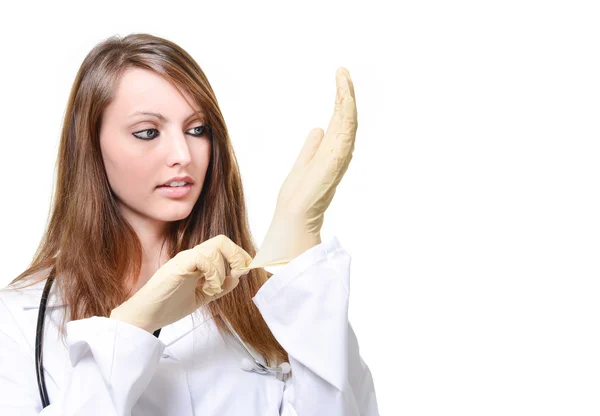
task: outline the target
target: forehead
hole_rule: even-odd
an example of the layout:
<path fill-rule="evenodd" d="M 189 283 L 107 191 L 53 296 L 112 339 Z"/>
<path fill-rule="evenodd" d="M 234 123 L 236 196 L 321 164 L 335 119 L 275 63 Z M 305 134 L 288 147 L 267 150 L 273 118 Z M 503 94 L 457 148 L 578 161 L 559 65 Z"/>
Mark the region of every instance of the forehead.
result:
<path fill-rule="evenodd" d="M 176 88 L 164 78 L 152 71 L 139 68 L 128 68 L 121 76 L 116 87 L 114 98 L 107 110 L 116 113 L 123 117 L 128 117 L 135 111 L 146 111 L 159 112 L 170 118 L 169 116 L 176 117 L 186 116 L 193 111 L 202 111 L 190 95 L 183 91 Z M 182 94 L 192 107 L 185 101 Z"/>

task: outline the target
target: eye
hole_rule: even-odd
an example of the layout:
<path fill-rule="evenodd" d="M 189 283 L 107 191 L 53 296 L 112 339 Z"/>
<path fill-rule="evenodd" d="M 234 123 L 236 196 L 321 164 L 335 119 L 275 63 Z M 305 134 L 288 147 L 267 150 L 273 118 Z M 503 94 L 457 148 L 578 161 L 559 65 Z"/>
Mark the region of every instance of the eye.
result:
<path fill-rule="evenodd" d="M 158 136 L 158 130 L 154 128 L 146 129 L 136 132 L 132 133 L 135 137 L 141 140 L 149 141 L 153 139 Z M 191 135 L 195 137 L 200 137 L 205 135 L 211 132 L 211 128 L 208 124 L 203 124 L 190 129 L 188 132 L 192 131 Z M 148 135 L 149 132 L 153 132 L 152 133 Z"/>
<path fill-rule="evenodd" d="M 190 129 L 193 130 L 195 133 L 193 135 L 198 137 L 202 136 L 206 134 L 210 134 L 211 133 L 211 129 L 209 125 L 205 124 L 203 124 Z"/>

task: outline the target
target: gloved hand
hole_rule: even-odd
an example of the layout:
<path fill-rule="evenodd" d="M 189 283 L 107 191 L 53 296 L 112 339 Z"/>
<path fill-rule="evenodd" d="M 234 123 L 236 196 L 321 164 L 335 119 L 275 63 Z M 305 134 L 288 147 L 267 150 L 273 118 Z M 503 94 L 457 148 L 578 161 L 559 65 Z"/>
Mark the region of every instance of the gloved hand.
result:
<path fill-rule="evenodd" d="M 227 294 L 238 285 L 240 276 L 250 271 L 240 271 L 241 267 L 247 265 L 253 259 L 248 253 L 224 235 L 218 235 L 190 249 L 181 251 L 159 268 L 149 281 L 121 305 L 112 310 L 110 318 L 117 319 L 139 327 L 152 333 L 156 330 L 181 319 L 206 304 Z M 225 276 L 225 261 L 230 265 L 232 276 Z"/>
<path fill-rule="evenodd" d="M 352 158 L 358 122 L 353 85 L 348 70 L 340 66 L 336 72 L 337 91 L 333 115 L 331 119 L 325 137 L 321 128 L 312 129 L 295 163 L 280 190 L 274 216 L 266 236 L 254 259 L 245 270 L 261 267 L 274 266 L 288 263 L 308 249 L 321 243 L 320 232 L 324 218 L 324 213 L 333 198 L 336 188 L 347 169 Z"/>

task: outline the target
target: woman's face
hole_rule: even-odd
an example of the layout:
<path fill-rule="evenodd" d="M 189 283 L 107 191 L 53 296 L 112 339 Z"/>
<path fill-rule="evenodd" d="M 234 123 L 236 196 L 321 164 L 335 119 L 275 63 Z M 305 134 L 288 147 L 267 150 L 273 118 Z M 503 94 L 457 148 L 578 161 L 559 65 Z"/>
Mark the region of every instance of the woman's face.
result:
<path fill-rule="evenodd" d="M 201 128 L 205 122 L 194 115 L 200 108 L 191 108 L 171 84 L 159 75 L 144 69 L 130 68 L 123 75 L 117 87 L 115 99 L 104 111 L 100 133 L 100 145 L 109 183 L 118 200 L 123 215 L 131 222 L 137 223 L 149 221 L 158 223 L 179 220 L 188 216 L 200 194 L 211 155 L 211 139 L 208 130 Z M 157 188 L 171 178 L 189 175 L 194 181 L 186 195 L 175 197 L 166 190 L 183 190 L 175 188 Z M 133 114 L 137 112 L 153 112 L 164 116 L 164 120 L 151 115 Z M 194 105 L 193 100 L 186 93 L 185 98 Z"/>

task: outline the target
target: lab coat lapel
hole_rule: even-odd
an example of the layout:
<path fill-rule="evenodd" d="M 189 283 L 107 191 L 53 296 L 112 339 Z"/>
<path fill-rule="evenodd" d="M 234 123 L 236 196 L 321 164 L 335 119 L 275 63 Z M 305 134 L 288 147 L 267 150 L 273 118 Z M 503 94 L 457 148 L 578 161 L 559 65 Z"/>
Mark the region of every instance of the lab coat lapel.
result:
<path fill-rule="evenodd" d="M 190 362 L 193 358 L 194 342 L 202 338 L 198 333 L 204 331 L 212 319 L 206 310 L 202 308 L 193 314 L 188 315 L 181 319 L 162 329 L 159 338 L 166 345 L 163 356 L 169 356 L 181 362 Z"/>

